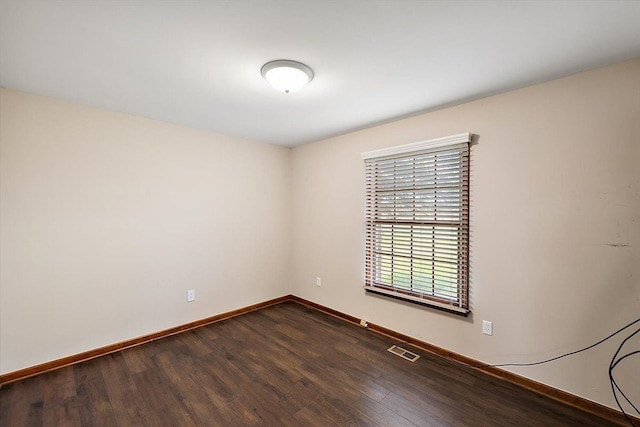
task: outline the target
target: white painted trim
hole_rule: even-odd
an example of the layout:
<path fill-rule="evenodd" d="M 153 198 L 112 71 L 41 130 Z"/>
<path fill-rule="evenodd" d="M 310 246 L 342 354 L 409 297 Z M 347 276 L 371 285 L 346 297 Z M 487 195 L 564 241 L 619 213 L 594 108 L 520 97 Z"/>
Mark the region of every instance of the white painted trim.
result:
<path fill-rule="evenodd" d="M 469 132 L 428 140 L 391 147 L 361 153 L 361 156 L 364 160 L 408 153 L 429 149 L 438 148 L 450 145 L 462 143 L 470 143 L 472 134 Z"/>

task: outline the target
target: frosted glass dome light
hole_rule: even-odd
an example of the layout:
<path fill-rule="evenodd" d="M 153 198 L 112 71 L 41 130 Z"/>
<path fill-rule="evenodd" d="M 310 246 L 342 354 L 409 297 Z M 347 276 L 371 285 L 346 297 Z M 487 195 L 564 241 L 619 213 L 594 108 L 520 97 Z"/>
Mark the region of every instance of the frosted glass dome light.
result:
<path fill-rule="evenodd" d="M 313 72 L 310 67 L 300 62 L 289 60 L 277 60 L 266 63 L 262 68 L 261 71 L 262 76 L 277 90 L 284 93 L 290 93 L 298 91 L 312 80 L 314 76 Z"/>

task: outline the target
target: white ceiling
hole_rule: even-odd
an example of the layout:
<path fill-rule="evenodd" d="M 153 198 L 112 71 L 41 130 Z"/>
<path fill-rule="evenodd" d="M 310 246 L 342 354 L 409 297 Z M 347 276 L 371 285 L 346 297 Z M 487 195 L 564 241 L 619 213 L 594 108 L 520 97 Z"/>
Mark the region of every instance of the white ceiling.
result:
<path fill-rule="evenodd" d="M 315 0 L 159 1 L 67 1 L 0 0 L 0 82 L 1 86 L 254 140 L 288 146 L 298 145 L 399 118 L 640 56 L 640 1 L 568 1 L 416 1 Z M 300 92 L 286 95 L 273 90 L 260 76 L 260 66 L 273 59 L 293 59 L 306 63 L 315 71 L 315 79 Z"/>

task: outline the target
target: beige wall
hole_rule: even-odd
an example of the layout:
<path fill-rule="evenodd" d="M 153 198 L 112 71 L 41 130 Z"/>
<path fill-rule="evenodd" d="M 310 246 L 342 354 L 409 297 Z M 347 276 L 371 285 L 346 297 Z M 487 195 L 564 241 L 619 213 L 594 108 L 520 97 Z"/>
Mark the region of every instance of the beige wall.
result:
<path fill-rule="evenodd" d="M 290 150 L 209 133 L 8 90 L 0 91 L 0 221 L 0 369 L 5 373 L 285 295 L 289 293 L 290 205 Z M 186 303 L 186 289 L 196 289 L 196 302 Z"/>
<path fill-rule="evenodd" d="M 535 361 L 587 346 L 640 316 L 640 60 L 635 60 L 318 142 L 293 149 L 293 294 L 488 363 Z M 360 152 L 468 131 L 480 136 L 472 151 L 471 212 L 471 315 L 468 319 L 364 293 L 364 167 Z M 516 373 L 610 406 L 615 406 L 608 380 L 608 365 L 621 338 L 587 352 L 543 366 L 511 369 Z M 640 374 L 637 359 L 628 359 L 617 372 L 621 385 L 636 402 L 640 401 Z M 494 322 L 494 337 L 480 333 L 483 318 Z M 322 287 L 315 287 L 315 276 L 322 277 Z M 638 338 L 629 348 L 640 349 Z"/>
<path fill-rule="evenodd" d="M 288 150 L 9 90 L 0 90 L 0 372 L 5 373 L 291 293 L 488 363 L 534 361 L 588 345 L 640 315 L 640 59 Z M 465 318 L 365 294 L 362 288 L 364 269 L 364 168 L 360 152 L 468 131 L 480 136 L 472 149 L 471 222 L 471 317 Z M 614 404 L 607 378 L 607 366 L 620 338 L 586 353 L 539 367 L 512 369 L 517 373 L 610 406 Z M 640 390 L 637 363 L 631 359 L 618 373 L 623 387 L 637 403 Z M 482 336 L 481 320 L 494 321 L 494 337 Z M 196 288 L 197 301 L 186 304 L 186 289 Z M 315 287 L 315 276 L 322 277 L 322 287 Z"/>

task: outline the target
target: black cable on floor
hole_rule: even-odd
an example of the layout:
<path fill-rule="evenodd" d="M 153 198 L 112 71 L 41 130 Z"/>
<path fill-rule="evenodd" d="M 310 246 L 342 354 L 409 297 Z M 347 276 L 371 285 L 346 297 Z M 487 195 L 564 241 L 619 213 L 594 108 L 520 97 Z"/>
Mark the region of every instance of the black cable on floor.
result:
<path fill-rule="evenodd" d="M 619 409 L 632 427 L 636 427 L 636 425 L 624 409 L 619 401 L 616 389 L 632 407 L 636 412 L 640 413 L 638 409 L 620 388 L 614 378 L 612 373 L 614 368 L 623 360 L 629 357 L 640 353 L 640 351 L 634 351 L 624 355 L 616 360 L 625 343 L 635 335 L 640 333 L 640 329 L 638 329 L 623 340 L 614 355 L 609 367 L 609 377 L 613 395 Z M 597 342 L 584 348 L 544 360 L 530 363 L 514 363 L 492 364 L 487 364 L 476 366 L 476 368 L 493 367 L 505 367 L 509 366 L 520 367 L 525 367 L 538 365 L 557 360 L 562 358 L 580 353 L 595 347 L 611 338 L 637 323 L 640 322 L 640 317 L 634 321 L 623 327 Z"/>
<path fill-rule="evenodd" d="M 640 411 L 630 400 L 620 388 L 615 380 L 611 377 L 612 375 L 613 368 L 620 362 L 628 357 L 629 357 L 636 354 L 640 354 L 640 350 L 638 351 L 634 351 L 631 353 L 627 354 L 619 359 L 618 360 L 615 364 L 610 367 L 610 378 L 618 391 L 620 392 L 625 399 L 633 408 L 640 416 Z"/>
<path fill-rule="evenodd" d="M 623 408 L 617 396 L 616 389 L 617 389 L 627 402 L 633 407 L 636 412 L 640 413 L 637 408 L 620 388 L 613 377 L 613 369 L 623 360 L 635 354 L 640 353 L 640 351 L 634 351 L 623 356 L 616 360 L 620 352 L 627 341 L 640 332 L 640 328 L 639 328 L 622 341 L 614 355 L 609 366 L 609 376 L 613 394 L 617 405 L 631 426 L 635 427 L 635 423 L 633 421 Z"/>

